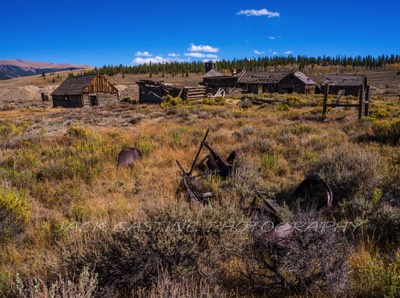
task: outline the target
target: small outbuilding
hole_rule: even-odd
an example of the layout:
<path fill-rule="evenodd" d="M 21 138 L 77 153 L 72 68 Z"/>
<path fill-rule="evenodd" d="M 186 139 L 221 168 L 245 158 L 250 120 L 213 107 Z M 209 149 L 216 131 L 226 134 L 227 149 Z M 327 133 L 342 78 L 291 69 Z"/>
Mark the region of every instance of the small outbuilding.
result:
<path fill-rule="evenodd" d="M 281 79 L 279 83 L 278 93 L 293 93 L 293 92 L 301 94 L 316 94 L 316 89 L 317 83 L 309 78 L 303 73 L 299 71 L 291 72 Z"/>
<path fill-rule="evenodd" d="M 321 86 L 321 92 L 325 94 L 325 86 L 329 84 L 329 93 L 336 95 L 340 93 L 344 95 L 350 95 L 358 97 L 360 94 L 361 90 L 365 90 L 368 84 L 367 81 L 367 77 L 364 75 L 330 75 L 325 77 Z"/>
<path fill-rule="evenodd" d="M 53 107 L 77 108 L 87 106 L 100 106 L 100 94 L 114 94 L 119 101 L 118 91 L 113 84 L 109 83 L 105 77 L 101 75 L 85 75 L 83 76 L 72 76 L 68 78 L 51 94 L 53 102 Z"/>

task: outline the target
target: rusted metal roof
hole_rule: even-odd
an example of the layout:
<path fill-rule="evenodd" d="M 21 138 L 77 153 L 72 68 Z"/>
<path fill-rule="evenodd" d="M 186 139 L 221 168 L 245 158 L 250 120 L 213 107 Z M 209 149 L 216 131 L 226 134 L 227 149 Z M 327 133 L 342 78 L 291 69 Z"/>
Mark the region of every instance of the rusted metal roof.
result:
<path fill-rule="evenodd" d="M 317 83 L 309 78 L 303 73 L 299 71 L 296 71 L 292 74 L 295 76 L 299 79 L 304 83 L 307 85 L 316 85 Z"/>
<path fill-rule="evenodd" d="M 324 78 L 323 83 L 324 84 L 328 84 L 334 86 L 361 86 L 365 84 L 366 84 L 366 76 L 362 75 L 329 75 Z"/>
<path fill-rule="evenodd" d="M 252 72 L 248 71 L 239 79 L 239 83 L 250 84 L 278 84 L 283 78 L 289 74 L 291 73 L 289 72 L 270 73 L 266 72 Z"/>
<path fill-rule="evenodd" d="M 95 79 L 96 75 L 85 75 L 87 76 L 69 77 L 50 95 L 78 95 L 83 93 L 83 92 L 91 82 Z"/>
<path fill-rule="evenodd" d="M 212 69 L 204 75 L 204 78 L 218 77 L 225 76 L 224 74 L 214 69 Z"/>
<path fill-rule="evenodd" d="M 278 72 L 274 73 L 264 72 L 247 72 L 239 79 L 239 83 L 248 84 L 278 84 L 281 80 L 289 75 L 293 75 L 300 79 L 304 84 L 309 85 L 316 85 L 316 82 L 310 79 L 303 73 L 299 71 L 289 71 L 285 72 Z"/>
<path fill-rule="evenodd" d="M 117 92 L 117 89 L 105 79 L 105 77 L 101 75 L 85 75 L 81 76 L 74 77 L 76 76 L 69 77 L 51 94 L 52 96 L 67 95 L 78 95 L 83 94 L 88 86 L 92 84 L 96 77 L 100 77 L 103 83 L 104 81 L 103 86 L 107 86 L 107 88 L 116 92 Z"/>

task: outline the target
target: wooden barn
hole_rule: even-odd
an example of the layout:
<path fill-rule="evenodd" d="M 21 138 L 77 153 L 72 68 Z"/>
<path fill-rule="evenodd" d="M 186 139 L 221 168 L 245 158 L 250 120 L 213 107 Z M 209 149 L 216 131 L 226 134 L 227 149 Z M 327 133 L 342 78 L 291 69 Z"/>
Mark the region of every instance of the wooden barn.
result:
<path fill-rule="evenodd" d="M 274 73 L 262 72 L 247 72 L 239 78 L 238 83 L 244 92 L 257 94 L 260 93 L 292 93 L 294 92 L 304 94 L 314 94 L 316 89 L 316 83 L 301 72 L 297 71 L 293 71 L 289 72 L 278 72 Z"/>
<path fill-rule="evenodd" d="M 325 86 L 329 84 L 329 93 L 337 95 L 341 92 L 345 93 L 342 95 L 350 95 L 358 97 L 360 94 L 361 90 L 365 90 L 368 84 L 367 81 L 367 77 L 364 75 L 330 75 L 325 77 L 321 86 L 321 92 L 325 94 Z"/>
<path fill-rule="evenodd" d="M 118 90 L 101 75 L 86 75 L 84 76 L 72 76 L 68 78 L 51 94 L 53 102 L 53 106 L 56 107 L 75 108 L 87 106 L 100 106 L 101 94 L 115 94 L 117 99 L 119 100 Z"/>

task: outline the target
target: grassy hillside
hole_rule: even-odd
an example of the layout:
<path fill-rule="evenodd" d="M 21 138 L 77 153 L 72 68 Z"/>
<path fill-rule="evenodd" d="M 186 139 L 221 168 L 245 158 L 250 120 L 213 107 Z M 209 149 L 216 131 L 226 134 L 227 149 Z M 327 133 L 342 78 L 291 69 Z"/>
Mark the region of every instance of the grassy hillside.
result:
<path fill-rule="evenodd" d="M 399 172 L 400 107 L 396 97 L 375 97 L 371 109 L 371 116 L 358 123 L 356 110 L 350 109 L 332 109 L 322 122 L 321 96 L 281 95 L 267 95 L 287 100 L 287 104 L 260 105 L 242 104 L 238 98 L 161 107 L 118 103 L 105 107 L 75 109 L 17 109 L 0 112 L 0 225 L 1 229 L 0 278 L 2 295 L 39 298 L 49 290 L 69 292 L 70 297 L 98 295 L 122 297 L 131 296 L 146 297 L 219 296 L 317 296 L 350 295 L 362 297 L 399 296 L 398 232 L 400 227 Z M 258 192 L 275 199 L 290 213 L 285 201 L 304 177 L 309 174 L 320 174 L 332 188 L 334 195 L 334 208 L 326 219 L 297 212 L 284 218 L 291 222 L 334 222 L 337 229 L 320 234 L 307 230 L 297 235 L 299 240 L 312 239 L 313 245 L 301 246 L 303 242 L 296 242 L 283 256 L 270 248 L 262 231 L 240 228 L 268 218 L 251 216 L 246 210 L 253 201 L 256 206 L 262 206 L 262 199 L 256 197 Z M 180 175 L 175 160 L 179 160 L 188 170 L 206 128 L 210 128 L 209 142 L 223 157 L 233 150 L 238 150 L 240 157 L 235 175 L 226 180 L 211 176 L 206 184 L 219 198 L 211 206 L 205 207 L 187 203 L 185 194 L 180 191 Z M 131 168 L 116 170 L 117 153 L 124 147 L 138 147 L 145 157 Z M 191 229 L 179 230 L 176 225 L 187 226 L 189 222 Z M 342 228 L 350 222 L 356 229 Z"/>

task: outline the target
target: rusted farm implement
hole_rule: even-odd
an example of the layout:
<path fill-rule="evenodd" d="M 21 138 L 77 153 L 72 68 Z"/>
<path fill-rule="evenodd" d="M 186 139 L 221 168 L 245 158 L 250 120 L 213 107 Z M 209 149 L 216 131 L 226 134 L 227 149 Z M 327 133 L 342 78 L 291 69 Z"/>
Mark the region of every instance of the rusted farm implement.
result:
<path fill-rule="evenodd" d="M 208 175 L 212 174 L 220 176 L 222 178 L 227 178 L 234 174 L 235 161 L 238 155 L 237 151 L 233 151 L 226 160 L 212 148 L 206 141 L 209 131 L 208 129 L 200 145 L 190 170 L 187 172 L 178 160 L 176 161 L 181 171 L 182 181 L 182 186 L 186 191 L 190 200 L 196 201 L 206 205 L 210 203 L 211 199 L 215 197 L 214 193 L 207 187 L 205 182 Z M 312 175 L 307 177 L 300 183 L 287 201 L 292 212 L 314 210 L 322 214 L 327 212 L 332 208 L 333 202 L 333 196 L 332 191 L 327 183 L 317 175 Z M 280 215 L 283 208 L 273 199 L 269 198 L 261 192 L 257 192 L 258 199 L 262 199 L 264 203 L 261 208 L 251 204 L 248 210 L 251 213 L 265 212 L 271 215 L 276 223 L 283 222 Z M 204 146 L 210 153 L 197 164 L 201 152 Z M 198 170 L 199 174 L 193 175 L 194 169 Z"/>
<path fill-rule="evenodd" d="M 224 178 L 228 177 L 231 174 L 234 167 L 234 162 L 237 154 L 234 150 L 225 161 L 206 141 L 210 129 L 208 129 L 200 145 L 189 172 L 186 172 L 178 160 L 176 161 L 181 171 L 183 185 L 185 188 L 191 200 L 195 200 L 203 204 L 209 204 L 210 199 L 214 197 L 214 193 L 208 190 L 204 183 L 206 176 L 210 174 L 216 174 Z M 211 153 L 205 157 L 198 165 L 196 163 L 204 146 Z M 200 173 L 194 177 L 193 173 L 196 167 Z"/>

